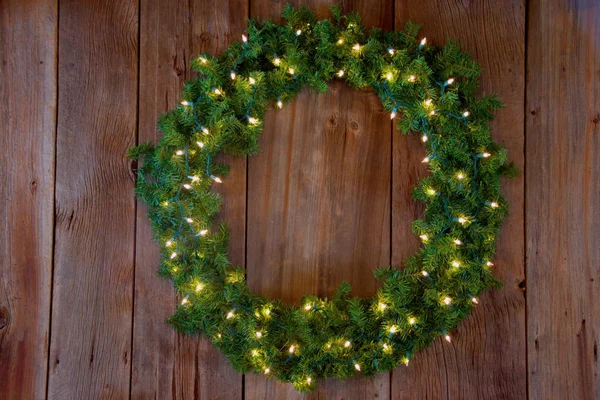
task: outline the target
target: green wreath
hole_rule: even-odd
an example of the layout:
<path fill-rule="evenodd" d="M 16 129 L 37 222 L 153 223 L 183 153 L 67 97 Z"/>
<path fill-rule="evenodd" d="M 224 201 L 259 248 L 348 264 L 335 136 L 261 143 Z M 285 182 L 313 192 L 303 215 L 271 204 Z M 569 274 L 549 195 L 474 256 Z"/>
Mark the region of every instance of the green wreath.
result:
<path fill-rule="evenodd" d="M 250 20 L 246 35 L 217 58 L 202 54 L 191 62 L 199 77 L 185 85 L 181 106 L 160 118 L 159 129 L 165 134 L 156 147 L 146 144 L 131 149 L 130 157 L 145 160 L 138 173 L 137 194 L 149 207 L 149 216 L 162 252 L 160 274 L 173 280 L 183 300 L 169 322 L 186 333 L 203 332 L 225 354 L 238 372 L 252 371 L 290 382 L 300 391 L 311 391 L 319 377 L 346 378 L 360 372 L 371 375 L 408 363 L 413 354 L 441 335 L 450 340 L 448 335 L 471 310 L 481 292 L 499 284 L 490 271 L 495 250 L 495 237 L 508 209 L 500 194 L 500 175 L 515 173 L 514 167 L 507 163 L 507 152 L 490 139 L 489 124 L 493 110 L 502 106 L 496 96 L 476 97 L 479 66 L 452 41 L 439 50 L 416 38 L 418 26 L 408 23 L 404 31 L 386 32 L 373 28 L 367 35 L 357 14 L 342 15 L 338 7 L 332 7 L 332 20 L 317 21 L 313 12 L 287 7 L 284 11 L 285 26 Z M 388 266 L 374 272 L 382 285 L 372 299 L 349 298 L 350 286 L 342 283 L 331 300 L 305 295 L 299 308 L 254 294 L 246 285 L 244 269 L 233 267 L 227 257 L 228 230 L 224 224 L 213 230 L 214 218 L 220 207 L 219 195 L 211 192 L 212 183 L 220 183 L 228 168 L 213 161 L 217 154 L 252 155 L 259 151 L 258 139 L 262 130 L 262 116 L 271 104 L 280 109 L 306 85 L 319 92 L 326 92 L 328 80 L 340 78 L 356 89 L 371 87 L 393 118 L 401 113 L 397 126 L 404 133 L 420 131 L 428 156 L 422 161 L 428 164 L 431 175 L 420 181 L 414 190 L 414 198 L 427 204 L 423 217 L 413 223 L 413 231 L 422 238 L 423 247 L 406 261 L 402 271 Z"/>

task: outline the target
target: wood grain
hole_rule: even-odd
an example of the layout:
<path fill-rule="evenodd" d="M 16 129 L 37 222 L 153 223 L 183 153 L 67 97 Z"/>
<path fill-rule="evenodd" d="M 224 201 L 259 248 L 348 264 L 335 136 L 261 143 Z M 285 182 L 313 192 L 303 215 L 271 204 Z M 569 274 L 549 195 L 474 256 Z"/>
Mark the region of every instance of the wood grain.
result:
<path fill-rule="evenodd" d="M 156 273 L 159 257 L 158 247 L 154 241 L 145 206 L 138 201 L 136 251 L 133 374 L 132 398 L 165 398 L 238 399 L 242 397 L 242 376 L 234 372 L 222 354 L 208 341 L 200 337 L 178 334 L 165 321 L 175 311 L 176 297 L 170 281 L 158 277 Z M 194 75 L 189 67 L 192 57 L 203 52 L 219 54 L 233 41 L 238 41 L 245 28 L 248 11 L 247 2 L 241 0 L 224 3 L 217 1 L 167 2 L 152 0 L 144 0 L 141 4 L 140 94 L 139 142 L 157 142 L 161 135 L 156 129 L 156 121 L 162 113 L 177 106 L 184 83 Z M 218 189 L 223 196 L 224 203 L 220 217 L 227 222 L 232 232 L 229 251 L 230 260 L 237 265 L 244 265 L 245 245 L 246 158 L 227 158 L 227 162 L 231 165 L 231 172 Z"/>
<path fill-rule="evenodd" d="M 51 297 L 53 229 L 55 133 L 57 92 L 56 78 L 57 32 L 57 5 L 55 0 L 42 0 L 27 2 L 0 2 L 0 146 L 0 291 L 0 395 L 3 399 L 40 398 L 45 397 L 49 328 L 49 314 Z"/>
<path fill-rule="evenodd" d="M 305 89 L 293 103 L 276 112 L 267 112 L 264 123 L 265 128 L 261 142 L 263 153 L 249 159 L 248 194 L 247 268 L 249 286 L 262 294 L 296 304 L 305 293 L 329 296 L 344 279 L 354 286 L 353 294 L 365 297 L 375 294 L 377 284 L 371 270 L 382 265 L 389 265 L 391 134 L 391 124 L 377 97 L 372 92 L 358 92 L 339 82 L 333 82 L 326 94 L 312 94 Z M 320 382 L 309 398 L 389 398 L 389 374 L 381 374 L 374 378 L 358 377 L 342 383 L 334 380 Z M 342 2 L 344 12 L 359 11 L 366 25 L 391 29 L 392 1 L 372 2 Z M 246 376 L 245 394 L 247 399 L 301 398 L 292 388 L 257 375 Z M 270 18 L 276 21 L 285 2 L 255 1 L 251 2 L 251 16 L 259 19 Z M 330 1 L 303 2 L 321 18 L 329 17 Z"/>
<path fill-rule="evenodd" d="M 132 194 L 133 180 L 126 152 L 135 142 L 138 78 L 138 3 L 133 1 L 109 1 L 81 2 L 60 1 L 58 77 L 59 93 L 57 131 L 55 256 L 48 397 L 56 399 L 111 398 L 123 399 L 129 396 L 130 386 L 133 284 L 135 201 Z"/>
<path fill-rule="evenodd" d="M 543 2 L 535 0 L 530 2 L 529 9 L 527 111 L 526 117 L 527 147 L 526 177 L 527 181 L 527 245 L 529 398 L 534 399 L 600 399 L 600 364 L 598 358 L 598 346 L 600 339 L 600 210 L 600 64 L 600 3 L 592 0 Z"/>
<path fill-rule="evenodd" d="M 502 190 L 510 205 L 510 216 L 503 224 L 497 247 L 495 276 L 504 282 L 504 289 L 482 296 L 479 307 L 452 334 L 452 345 L 440 340 L 431 347 L 415 356 L 408 368 L 398 368 L 393 372 L 392 397 L 396 399 L 430 398 L 467 399 L 517 399 L 526 397 L 526 384 L 525 299 L 519 285 L 524 279 L 524 181 L 522 176 L 516 179 L 502 181 Z M 442 46 L 447 39 L 457 39 L 463 49 L 470 53 L 483 68 L 481 83 L 483 93 L 497 93 L 505 104 L 505 108 L 496 113 L 497 119 L 492 122 L 492 137 L 509 151 L 511 161 L 523 171 L 524 131 L 523 123 L 524 85 L 524 49 L 525 11 L 523 2 L 518 0 L 472 2 L 454 1 L 424 2 L 420 1 L 396 2 L 396 27 L 400 28 L 409 20 L 423 25 L 421 36 L 426 36 L 429 43 Z M 416 135 L 407 137 L 397 133 L 394 137 L 393 199 L 392 261 L 397 267 L 420 246 L 419 242 L 410 229 L 410 222 L 421 215 L 422 209 L 411 199 L 410 194 L 417 180 L 427 174 L 425 166 L 420 162 L 426 155 Z"/>

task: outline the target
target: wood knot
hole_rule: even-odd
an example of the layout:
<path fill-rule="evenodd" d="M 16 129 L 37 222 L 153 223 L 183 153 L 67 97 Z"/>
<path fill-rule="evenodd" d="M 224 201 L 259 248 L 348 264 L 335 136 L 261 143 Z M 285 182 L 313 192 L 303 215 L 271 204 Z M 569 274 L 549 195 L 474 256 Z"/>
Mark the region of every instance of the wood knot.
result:
<path fill-rule="evenodd" d="M 9 317 L 8 310 L 5 308 L 0 308 L 0 329 L 2 329 L 6 327 L 8 325 L 9 321 Z"/>
<path fill-rule="evenodd" d="M 355 131 L 359 129 L 359 125 L 358 122 L 354 121 L 351 121 L 349 124 L 350 128 Z"/>
<path fill-rule="evenodd" d="M 30 191 L 33 195 L 36 192 L 37 188 L 37 182 L 36 180 L 32 180 L 30 183 L 29 187 L 30 189 Z"/>

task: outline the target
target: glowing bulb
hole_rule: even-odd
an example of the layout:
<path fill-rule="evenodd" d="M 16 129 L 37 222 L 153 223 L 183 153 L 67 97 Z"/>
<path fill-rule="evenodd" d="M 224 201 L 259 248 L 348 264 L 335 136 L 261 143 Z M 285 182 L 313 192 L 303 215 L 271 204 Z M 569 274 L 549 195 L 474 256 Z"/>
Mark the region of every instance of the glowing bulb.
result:
<path fill-rule="evenodd" d="M 422 163 L 427 163 L 431 160 L 430 159 L 429 157 L 425 157 L 422 161 Z"/>
<path fill-rule="evenodd" d="M 432 116 L 436 114 L 435 110 L 432 110 L 432 112 L 431 110 L 429 114 Z"/>
<path fill-rule="evenodd" d="M 205 146 L 203 142 L 198 141 L 196 142 L 198 146 L 198 147 L 203 148 L 205 147 L 203 146 Z"/>
<path fill-rule="evenodd" d="M 166 247 L 170 247 L 172 244 L 173 243 L 172 240 L 169 240 L 165 243 Z"/>
<path fill-rule="evenodd" d="M 458 173 L 457 176 L 458 179 L 461 180 L 465 178 L 463 177 L 465 177 L 463 173 Z"/>
<path fill-rule="evenodd" d="M 294 353 L 295 349 L 295 345 L 291 345 L 289 349 L 289 353 L 292 354 Z"/>
<path fill-rule="evenodd" d="M 378 308 L 382 311 L 384 311 L 387 307 L 388 306 L 384 303 L 379 303 Z"/>
<path fill-rule="evenodd" d="M 425 38 L 423 38 L 420 43 L 421 46 L 423 46 L 427 43 L 427 39 Z"/>
<path fill-rule="evenodd" d="M 490 207 L 495 208 L 499 207 L 498 203 L 496 202 L 491 202 L 490 205 Z"/>
<path fill-rule="evenodd" d="M 312 309 L 312 305 L 310 304 L 306 304 L 304 308 L 306 311 L 310 311 Z"/>
<path fill-rule="evenodd" d="M 242 35 L 242 40 L 245 44 L 247 42 L 247 38 L 243 33 Z"/>
<path fill-rule="evenodd" d="M 421 272 L 424 277 L 425 277 L 429 276 L 428 272 L 423 270 L 422 272 Z"/>
<path fill-rule="evenodd" d="M 327 344 L 326 346 L 329 350 L 331 348 L 331 344 Z"/>
<path fill-rule="evenodd" d="M 301 34 L 302 32 L 299 28 L 296 32 L 296 36 L 302 35 Z"/>
<path fill-rule="evenodd" d="M 252 351 L 252 356 L 256 357 L 257 355 L 258 357 L 259 352 L 258 354 L 258 350 L 254 349 Z"/>
<path fill-rule="evenodd" d="M 358 371 L 362 370 L 361 369 L 359 364 L 357 362 L 354 366 L 354 368 Z"/>
<path fill-rule="evenodd" d="M 409 321 L 408 321 L 411 326 L 415 324 L 416 323 L 416 319 L 414 318 L 409 318 Z"/>
<path fill-rule="evenodd" d="M 344 73 L 344 72 L 343 70 L 339 70 L 338 72 L 338 76 L 341 77 L 343 77 Z"/>
<path fill-rule="evenodd" d="M 407 358 L 405 358 L 404 361 L 405 366 L 408 366 L 409 362 L 409 359 Z"/>
<path fill-rule="evenodd" d="M 390 119 L 394 119 L 397 114 L 396 110 L 393 110 L 390 115 Z"/>
<path fill-rule="evenodd" d="M 264 373 L 266 375 L 270 373 L 270 368 L 265 368 Z"/>
<path fill-rule="evenodd" d="M 395 54 L 395 50 L 391 48 L 389 50 L 388 48 L 388 52 L 390 55 L 394 55 Z"/>
<path fill-rule="evenodd" d="M 294 75 L 295 71 L 293 68 L 289 68 L 289 73 L 292 75 Z"/>
<path fill-rule="evenodd" d="M 384 342 L 383 346 L 382 346 L 385 351 L 389 350 L 391 348 L 386 344 Z"/>
<path fill-rule="evenodd" d="M 486 266 L 490 267 L 494 265 L 491 261 L 487 261 L 486 264 Z"/>
<path fill-rule="evenodd" d="M 491 154 L 487 152 L 484 152 L 482 155 L 482 157 L 487 158 L 491 156 Z"/>
<path fill-rule="evenodd" d="M 231 311 L 229 311 L 226 317 L 228 319 L 230 319 L 234 317 L 234 315 L 235 315 L 233 310 Z"/>
<path fill-rule="evenodd" d="M 208 232 L 208 230 L 206 229 L 202 230 L 198 233 L 202 236 L 205 236 Z"/>
<path fill-rule="evenodd" d="M 283 104 L 281 100 L 278 100 L 277 102 L 277 106 L 280 110 L 282 108 Z"/>
<path fill-rule="evenodd" d="M 260 339 L 262 336 L 262 332 L 258 331 L 256 333 L 256 337 Z"/>
<path fill-rule="evenodd" d="M 351 48 L 356 51 L 360 50 L 360 45 L 358 44 L 356 44 Z"/>
<path fill-rule="evenodd" d="M 423 143 L 427 142 L 428 141 L 428 137 L 427 135 L 423 135 L 421 139 Z"/>
<path fill-rule="evenodd" d="M 469 116 L 470 114 L 470 112 L 469 111 L 465 111 L 463 114 L 463 115 L 465 118 Z"/>
<path fill-rule="evenodd" d="M 249 123 L 253 125 L 257 123 L 258 121 L 257 119 L 253 117 L 249 117 L 248 120 Z"/>
<path fill-rule="evenodd" d="M 460 265 L 460 262 L 455 260 L 455 261 L 452 262 L 452 266 L 456 268 L 460 267 L 461 263 Z"/>
<path fill-rule="evenodd" d="M 251 77 L 249 79 L 249 83 L 253 85 L 256 83 L 255 79 Z"/>
<path fill-rule="evenodd" d="M 443 304 L 450 305 L 452 301 L 450 297 L 445 297 L 443 301 L 445 303 Z"/>
<path fill-rule="evenodd" d="M 435 196 L 437 192 L 433 189 L 428 189 L 427 192 L 427 194 L 433 196 L 434 194 Z"/>
<path fill-rule="evenodd" d="M 184 106 L 191 106 L 194 104 L 185 100 L 180 103 Z"/>
<path fill-rule="evenodd" d="M 386 74 L 386 78 L 388 81 L 392 79 L 393 78 L 393 74 L 390 72 Z"/>
<path fill-rule="evenodd" d="M 270 315 L 271 311 L 270 309 L 266 309 L 265 312 L 266 315 Z"/>
<path fill-rule="evenodd" d="M 312 381 L 311 377 L 308 377 L 307 379 L 307 383 L 310 384 Z"/>
<path fill-rule="evenodd" d="M 215 94 L 220 95 L 222 93 L 219 88 L 215 88 L 214 91 Z"/>
<path fill-rule="evenodd" d="M 177 257 L 177 253 L 175 252 L 174 252 L 170 255 L 170 259 L 175 259 L 173 258 Z"/>
<path fill-rule="evenodd" d="M 350 341 L 346 341 L 344 344 L 344 348 L 345 347 L 347 348 L 351 346 L 351 342 Z"/>
<path fill-rule="evenodd" d="M 420 239 L 421 237 L 422 241 L 426 242 L 424 241 L 428 241 L 429 237 L 428 239 L 428 235 L 424 234 L 422 235 L 420 235 Z"/>
<path fill-rule="evenodd" d="M 478 304 L 478 299 L 476 297 L 472 297 L 472 299 L 471 299 L 474 304 Z"/>
<path fill-rule="evenodd" d="M 462 245 L 463 243 L 461 240 L 457 239 L 455 239 L 454 242 L 456 245 Z"/>
<path fill-rule="evenodd" d="M 184 153 L 184 151 L 182 150 L 177 150 L 176 153 L 176 155 L 183 155 Z"/>
<path fill-rule="evenodd" d="M 188 217 L 187 219 L 186 217 L 186 222 L 191 223 L 193 223 L 193 219 Z"/>
<path fill-rule="evenodd" d="M 445 337 L 445 339 L 447 342 L 451 342 L 451 338 L 450 336 L 446 334 Z"/>
<path fill-rule="evenodd" d="M 188 190 L 191 189 L 191 185 L 187 184 L 184 184 L 183 187 Z"/>
<path fill-rule="evenodd" d="M 201 129 L 203 133 L 207 135 L 209 134 L 209 130 L 205 127 L 203 126 Z"/>
<path fill-rule="evenodd" d="M 341 45 L 342 43 L 343 45 L 344 41 L 343 39 L 339 39 L 337 42 L 337 44 Z"/>
<path fill-rule="evenodd" d="M 396 326 L 392 326 L 389 328 L 389 332 L 392 334 L 396 333 L 397 332 L 397 328 Z"/>
<path fill-rule="evenodd" d="M 200 292 L 203 288 L 203 285 L 199 283 L 199 284 L 196 285 L 195 290 L 196 292 Z"/>
<path fill-rule="evenodd" d="M 458 220 L 459 223 L 463 224 L 467 222 L 467 220 L 463 217 L 459 217 Z"/>
<path fill-rule="evenodd" d="M 236 74 L 233 70 L 230 74 L 231 79 L 234 80 L 236 78 Z"/>
<path fill-rule="evenodd" d="M 219 339 L 223 337 L 222 336 L 219 332 L 219 334 L 217 334 L 217 336 Z"/>
<path fill-rule="evenodd" d="M 425 105 L 429 106 L 430 105 L 432 104 L 432 99 L 428 99 L 425 101 Z"/>
<path fill-rule="evenodd" d="M 186 305 L 188 302 L 188 296 L 187 296 L 183 298 L 181 302 L 182 305 Z"/>
<path fill-rule="evenodd" d="M 447 80 L 445 84 L 447 85 L 451 85 L 454 81 L 454 78 L 451 78 Z"/>
<path fill-rule="evenodd" d="M 280 66 L 280 60 L 277 56 L 274 60 L 274 64 L 278 66 L 279 64 Z"/>
<path fill-rule="evenodd" d="M 209 177 L 214 180 L 214 181 L 218 183 L 222 183 L 222 181 L 219 177 L 212 175 Z"/>
<path fill-rule="evenodd" d="M 410 75 L 408 79 L 409 82 L 414 82 L 416 79 L 415 75 Z"/>
<path fill-rule="evenodd" d="M 200 60 L 202 64 L 206 64 L 207 63 L 207 59 L 203 57 L 199 57 Z"/>

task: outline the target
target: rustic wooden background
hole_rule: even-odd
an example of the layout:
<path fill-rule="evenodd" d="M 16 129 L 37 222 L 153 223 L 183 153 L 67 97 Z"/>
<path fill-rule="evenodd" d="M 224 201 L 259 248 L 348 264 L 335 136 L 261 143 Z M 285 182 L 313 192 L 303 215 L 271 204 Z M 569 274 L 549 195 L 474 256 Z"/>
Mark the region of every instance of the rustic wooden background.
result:
<path fill-rule="evenodd" d="M 299 399 L 291 387 L 260 376 L 237 374 L 205 339 L 176 334 L 164 321 L 177 304 L 171 283 L 156 276 L 158 253 L 143 207 L 133 197 L 134 176 L 125 151 L 136 143 L 157 140 L 156 117 L 178 104 L 181 85 L 191 76 L 190 58 L 202 51 L 219 53 L 243 33 L 247 17 L 278 19 L 285 1 L 261 0 L 94 0 L 0 0 L 0 398 L 5 399 L 192 399 Z M 379 0 L 350 0 L 341 2 L 344 11 L 360 11 L 367 25 L 398 30 L 409 20 L 423 25 L 422 34 L 437 45 L 453 37 L 483 65 L 482 91 L 499 93 L 506 105 L 493 124 L 493 137 L 506 147 L 522 175 L 502 183 L 512 211 L 499 239 L 495 275 L 505 281 L 504 289 L 482 296 L 479 308 L 456 330 L 452 344 L 440 341 L 417 355 L 409 366 L 370 378 L 321 382 L 309 399 L 600 399 L 598 348 L 600 333 L 600 6 L 597 0 Z M 396 133 L 373 93 L 355 91 L 335 81 L 326 95 L 303 92 L 292 105 L 266 115 L 262 154 L 251 159 L 232 159 L 232 173 L 220 189 L 225 198 L 223 217 L 232 228 L 231 260 L 246 267 L 249 284 L 260 293 L 294 302 L 307 292 L 328 295 L 344 279 L 353 284 L 357 295 L 368 296 L 377 290 L 371 269 L 390 263 L 397 266 L 420 245 L 410 229 L 410 222 L 423 211 L 410 197 L 411 187 L 427 172 L 420 161 L 425 154 L 417 138 Z M 305 3 L 322 17 L 328 16 L 329 1 L 312 0 Z"/>

